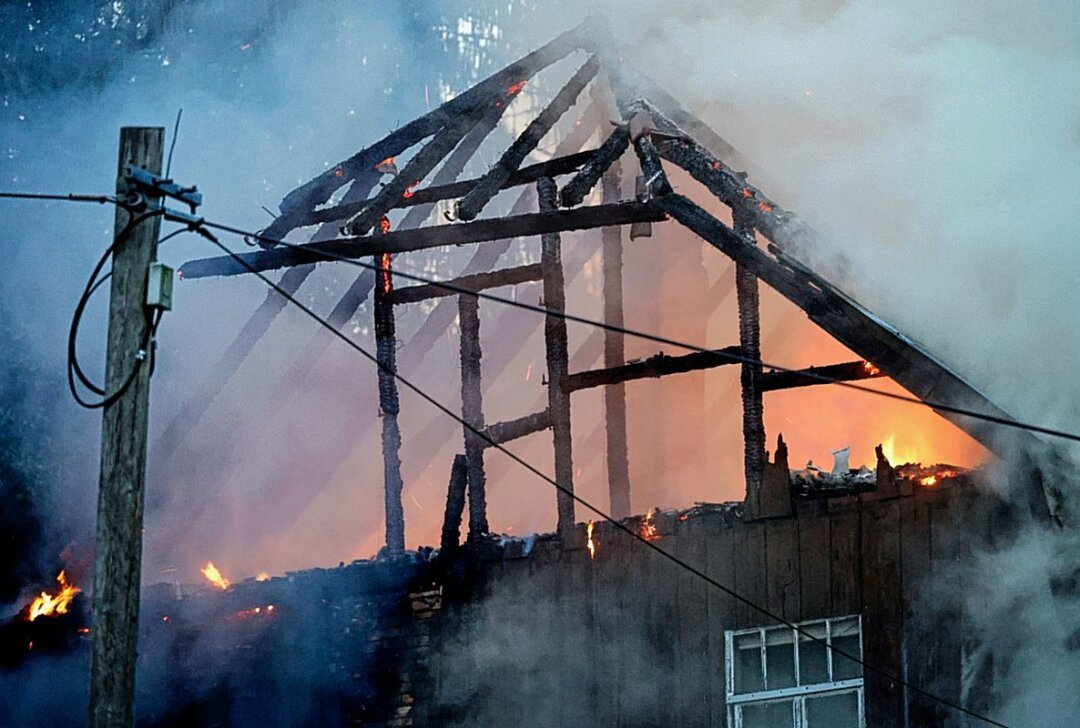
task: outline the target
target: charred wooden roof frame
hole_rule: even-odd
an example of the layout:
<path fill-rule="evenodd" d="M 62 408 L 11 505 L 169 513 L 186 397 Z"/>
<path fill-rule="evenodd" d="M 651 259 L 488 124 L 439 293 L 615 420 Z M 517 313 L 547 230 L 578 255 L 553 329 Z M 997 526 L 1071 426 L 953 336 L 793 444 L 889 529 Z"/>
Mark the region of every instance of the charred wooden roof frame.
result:
<path fill-rule="evenodd" d="M 752 363 L 741 363 L 747 501 L 756 503 L 767 466 L 761 397 L 765 391 L 820 384 L 820 373 L 846 381 L 887 375 L 918 398 L 1007 418 L 1005 411 L 916 342 L 879 318 L 797 257 L 821 245 L 819 236 L 793 213 L 781 207 L 730 165 L 745 162 L 728 143 L 651 81 L 628 68 L 603 45 L 604 29 L 593 18 L 294 190 L 281 203 L 282 214 L 260 235 L 265 249 L 241 255 L 253 270 L 286 269 L 280 285 L 292 294 L 327 255 L 357 259 L 371 255 L 383 271 L 362 270 L 329 318 L 340 328 L 375 288 L 375 325 L 379 362 L 394 369 L 394 305 L 456 295 L 461 327 L 463 419 L 484 434 L 465 430 L 465 464 L 457 458 L 449 494 L 459 499 L 464 476 L 468 482 L 471 539 L 487 534 L 483 449 L 545 428 L 553 431 L 557 483 L 573 493 L 573 472 L 570 439 L 570 393 L 586 387 L 604 385 L 612 509 L 617 518 L 630 512 L 623 383 L 636 378 L 697 370 L 735 362 L 724 353 L 761 358 L 757 282 L 761 280 L 804 311 L 809 319 L 865 360 L 789 372 L 769 372 Z M 725 349 L 627 364 L 612 332 L 605 332 L 605 368 L 570 373 L 564 319 L 558 316 L 565 301 L 559 234 L 569 230 L 603 229 L 605 323 L 622 326 L 621 225 L 671 221 L 684 225 L 735 262 L 740 344 Z M 503 423 L 484 425 L 477 298 L 431 284 L 394 289 L 389 269 L 396 254 L 448 245 L 493 241 L 498 245 L 480 247 L 461 277 L 447 283 L 474 291 L 541 280 L 549 310 L 545 327 L 549 397 L 546 409 Z M 484 177 L 457 182 L 465 166 L 528 79 L 577 50 L 591 55 Z M 600 76 L 607 78 L 621 117 L 597 149 L 581 153 L 562 144 L 553 159 L 521 168 L 521 164 L 591 83 L 594 91 L 588 115 L 598 117 Z M 387 545 L 392 553 L 404 549 L 396 383 L 393 377 L 379 375 L 387 503 Z M 226 354 L 224 378 L 213 373 L 178 419 L 196 421 L 208 404 L 284 304 L 268 296 L 245 327 L 246 338 Z M 1017 445 L 1041 458 L 1057 451 L 1035 435 L 948 412 L 938 412 L 992 451 L 1007 457 Z M 678 165 L 731 210 L 735 227 L 729 227 L 669 184 L 663 162 Z M 542 238 L 541 264 L 491 270 L 511 239 L 536 235 Z M 475 220 L 498 191 L 536 181 L 539 212 L 526 212 L 530 197 L 526 189 L 509 215 Z M 185 278 L 236 275 L 250 271 L 231 257 L 191 260 L 180 269 Z M 641 170 L 638 200 L 618 200 L 620 159 L 632 144 Z M 402 170 L 374 196 L 364 199 L 380 180 L 379 163 L 427 140 Z M 1050 474 L 1037 471 L 1034 480 L 1050 516 L 1058 518 L 1062 497 Z M 266 242 L 313 224 L 322 224 L 308 245 L 281 247 Z M 436 202 L 455 199 L 456 221 L 422 227 Z M 573 500 L 558 494 L 559 533 L 567 534 L 574 524 Z M 380 230 L 390 210 L 411 207 L 396 231 Z M 602 203 L 579 207 L 603 178 Z M 347 183 L 353 184 L 339 204 L 317 210 Z M 325 239 L 330 227 L 350 215 L 338 238 Z M 461 504 L 448 506 L 447 518 L 461 514 Z M 434 171 L 429 187 L 412 190 Z M 559 190 L 555 177 L 573 175 Z M 575 130 L 577 148 L 588 138 Z M 757 234 L 768 242 L 766 250 L 757 245 Z M 596 117 L 588 135 L 605 122 Z M 443 541 L 453 529 L 446 523 Z"/>

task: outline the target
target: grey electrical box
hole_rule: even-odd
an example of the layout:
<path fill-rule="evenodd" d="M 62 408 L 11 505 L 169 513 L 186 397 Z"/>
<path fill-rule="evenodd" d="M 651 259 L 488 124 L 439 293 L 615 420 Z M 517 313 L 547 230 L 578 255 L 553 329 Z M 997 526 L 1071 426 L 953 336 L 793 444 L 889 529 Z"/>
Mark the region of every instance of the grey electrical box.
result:
<path fill-rule="evenodd" d="M 174 272 L 172 268 L 159 262 L 154 262 L 149 266 L 146 305 L 147 307 L 165 310 L 171 310 Z"/>

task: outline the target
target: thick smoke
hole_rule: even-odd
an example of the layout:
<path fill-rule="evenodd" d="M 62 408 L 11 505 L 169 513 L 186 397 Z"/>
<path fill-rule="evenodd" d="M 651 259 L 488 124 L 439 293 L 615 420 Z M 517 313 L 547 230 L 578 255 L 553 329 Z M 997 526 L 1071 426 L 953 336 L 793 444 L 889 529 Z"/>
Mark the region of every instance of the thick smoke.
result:
<path fill-rule="evenodd" d="M 696 110 L 754 163 L 755 180 L 822 231 L 830 247 L 809 254 L 849 292 L 921 342 L 1020 418 L 1073 430 L 1080 419 L 1080 318 L 1068 294 L 1080 260 L 1073 238 L 1080 227 L 1080 99 L 1074 91 L 1080 73 L 1079 8 L 1067 3 L 910 3 L 885 9 L 870 2 L 690 1 L 619 3 L 611 23 L 627 57 Z M 258 12 L 221 2 L 203 2 L 168 28 L 155 48 L 110 59 L 107 72 L 27 98 L 9 91 L 0 118 L 0 179 L 4 188 L 108 192 L 114 177 L 117 127 L 131 124 L 170 125 L 177 108 L 185 109 L 172 172 L 176 179 L 201 186 L 207 215 L 257 229 L 287 190 L 441 100 L 453 69 L 428 18 L 391 4 L 318 3 Z M 302 567 L 375 552 L 382 534 L 375 412 L 366 423 L 368 434 L 315 499 L 266 502 L 297 444 L 317 441 L 348 420 L 350 403 L 374 382 L 371 366 L 342 351 L 332 351 L 300 392 L 286 398 L 277 387 L 295 352 L 309 344 L 310 322 L 287 311 L 191 439 L 178 472 L 151 472 L 147 541 L 147 581 L 174 567 L 188 581 L 205 558 L 227 558 L 234 574 Z M 92 534 L 97 474 L 97 420 L 59 399 L 67 322 L 85 275 L 111 236 L 112 214 L 105 209 L 26 205 L 7 207 L 2 285 L 5 347 L 17 340 L 20 357 L 52 370 L 55 387 L 36 398 L 38 410 L 55 412 L 55 432 L 44 449 L 61 467 L 42 509 L 65 542 Z M 1079 624 L 1065 597 L 1046 594 L 1053 577 L 1068 573 L 1068 550 L 1034 529 L 1017 547 L 986 553 L 974 562 L 975 583 L 1008 585 L 970 607 L 988 643 L 1011 629 L 1009 688 L 1016 697 L 1002 716 L 1020 721 L 1039 705 L 1034 693 L 1076 696 L 1076 686 L 1053 681 L 1077 674 L 1076 653 L 1061 648 Z M 165 318 L 152 400 L 155 433 L 171 417 L 265 293 L 254 279 L 180 284 L 176 310 Z M 607 3 L 550 3 L 500 17 L 504 42 L 476 73 L 514 57 Z M 407 519 L 436 521 L 452 448 L 436 457 L 407 442 L 405 457 L 432 459 L 406 503 Z M 529 484 L 529 492 L 492 494 L 519 529 L 547 528 L 553 497 Z M 318 311 L 327 312 L 352 272 L 324 270 L 303 291 Z M 81 353 L 90 363 L 103 359 L 101 307 L 86 320 Z M 203 244 L 179 238 L 161 254 L 171 264 L 212 253 Z M 426 380 L 443 401 L 455 403 L 457 382 L 450 363 Z M 424 405 L 405 395 L 403 431 L 421 432 L 431 416 Z M 643 482 L 644 497 L 717 499 L 715 490 L 663 490 Z M 201 505 L 197 521 L 178 521 L 169 507 L 194 502 Z M 543 366 L 535 347 L 514 361 L 511 371 Z M 538 371 L 513 391 L 541 394 Z M 73 64 L 51 69 L 58 80 L 85 72 Z M 828 427 L 858 427 L 861 402 L 851 399 L 852 420 Z M 432 356 L 454 363 L 456 339 Z M 527 451 L 546 469 L 546 442 Z M 455 1 L 441 11 L 448 20 L 469 4 Z M 50 565 L 64 542 L 38 556 Z M 74 21 L 56 35 L 87 32 Z M 362 312 L 354 334 L 369 338 Z"/>

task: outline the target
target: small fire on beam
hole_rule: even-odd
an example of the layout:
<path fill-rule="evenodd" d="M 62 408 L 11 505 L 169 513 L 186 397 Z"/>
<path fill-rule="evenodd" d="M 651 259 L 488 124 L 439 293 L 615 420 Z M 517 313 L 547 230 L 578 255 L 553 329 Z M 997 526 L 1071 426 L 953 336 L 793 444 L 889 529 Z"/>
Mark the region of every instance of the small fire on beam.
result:
<path fill-rule="evenodd" d="M 862 364 L 862 368 L 868 375 L 873 376 L 879 375 L 881 373 L 879 368 L 878 368 L 870 362 L 864 360 Z"/>
<path fill-rule="evenodd" d="M 57 614 L 66 614 L 75 595 L 82 591 L 80 588 L 68 582 L 65 571 L 61 569 L 56 580 L 60 589 L 51 595 L 48 591 L 43 591 L 30 604 L 27 618 L 31 622 L 42 616 L 51 616 Z"/>
<path fill-rule="evenodd" d="M 595 525 L 591 519 L 587 525 L 586 531 L 587 541 L 586 545 L 588 550 L 590 559 L 595 559 L 596 553 L 596 545 L 594 541 L 593 536 Z"/>
<path fill-rule="evenodd" d="M 204 567 L 202 567 L 201 572 L 210 583 L 218 589 L 225 590 L 229 588 L 230 584 L 229 580 L 224 577 L 218 568 L 214 565 L 212 561 L 208 561 Z"/>
<path fill-rule="evenodd" d="M 638 534 L 645 540 L 649 542 L 654 542 L 660 540 L 661 536 L 657 530 L 655 523 L 653 521 L 654 509 L 649 509 L 643 520 Z"/>

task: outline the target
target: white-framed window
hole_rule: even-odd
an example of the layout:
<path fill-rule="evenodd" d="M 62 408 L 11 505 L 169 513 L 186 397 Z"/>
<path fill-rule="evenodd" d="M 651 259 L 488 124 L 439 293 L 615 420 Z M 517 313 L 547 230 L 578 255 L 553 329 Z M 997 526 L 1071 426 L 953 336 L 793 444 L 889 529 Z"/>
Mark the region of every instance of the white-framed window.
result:
<path fill-rule="evenodd" d="M 797 627 L 822 641 L 819 642 L 784 625 L 725 631 L 726 654 L 725 672 L 728 728 L 865 728 L 863 667 L 825 645 L 862 659 L 862 639 L 861 616 L 855 615 L 799 623 Z"/>

